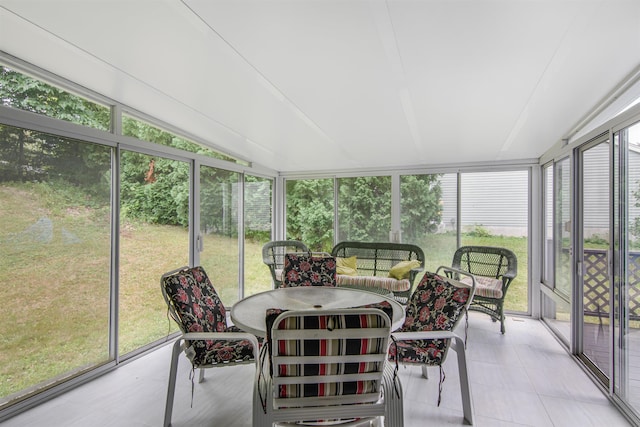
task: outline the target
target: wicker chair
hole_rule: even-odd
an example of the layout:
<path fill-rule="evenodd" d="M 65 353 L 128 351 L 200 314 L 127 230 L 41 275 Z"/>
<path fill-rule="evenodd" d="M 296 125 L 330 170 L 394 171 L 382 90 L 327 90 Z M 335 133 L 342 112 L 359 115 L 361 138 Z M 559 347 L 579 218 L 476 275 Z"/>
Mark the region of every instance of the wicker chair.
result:
<path fill-rule="evenodd" d="M 504 315 L 504 302 L 509 286 L 517 274 L 517 257 L 511 250 L 497 247 L 479 246 L 463 246 L 456 250 L 452 264 L 453 268 L 468 272 L 474 276 L 476 281 L 476 290 L 474 298 L 468 310 L 479 311 L 489 315 L 493 321 L 500 321 L 500 327 L 501 333 L 505 334 Z"/>
<path fill-rule="evenodd" d="M 270 241 L 263 246 L 262 251 L 263 262 L 269 267 L 275 289 L 282 286 L 282 274 L 284 266 L 284 257 L 286 253 L 297 253 L 295 252 L 306 253 L 310 251 L 305 244 L 300 241 L 294 240 L 281 240 L 279 241 Z"/>
<path fill-rule="evenodd" d="M 226 319 L 226 310 L 202 267 L 183 267 L 164 274 L 161 279 L 161 290 L 168 307 L 170 317 L 178 324 L 182 333 L 173 346 L 163 426 L 168 427 L 171 423 L 179 355 L 183 351 L 192 364 L 193 370 L 200 369 L 199 381 L 203 381 L 205 368 L 236 366 L 240 364 L 257 364 L 259 360 L 259 345 L 255 336 L 228 325 Z"/>

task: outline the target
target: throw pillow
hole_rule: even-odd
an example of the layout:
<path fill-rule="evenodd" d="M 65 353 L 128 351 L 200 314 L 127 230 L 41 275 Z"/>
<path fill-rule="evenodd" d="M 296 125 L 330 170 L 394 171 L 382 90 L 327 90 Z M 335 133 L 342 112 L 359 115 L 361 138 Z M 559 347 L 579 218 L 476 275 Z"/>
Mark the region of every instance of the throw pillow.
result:
<path fill-rule="evenodd" d="M 353 256 L 348 258 L 339 258 L 341 257 L 336 258 L 337 264 L 337 269 L 336 273 L 342 275 L 357 276 L 357 256 Z"/>
<path fill-rule="evenodd" d="M 403 261 L 399 262 L 390 269 L 388 276 L 399 280 L 404 279 L 409 277 L 410 270 L 420 267 L 421 263 L 417 260 L 413 260 L 409 261 Z"/>

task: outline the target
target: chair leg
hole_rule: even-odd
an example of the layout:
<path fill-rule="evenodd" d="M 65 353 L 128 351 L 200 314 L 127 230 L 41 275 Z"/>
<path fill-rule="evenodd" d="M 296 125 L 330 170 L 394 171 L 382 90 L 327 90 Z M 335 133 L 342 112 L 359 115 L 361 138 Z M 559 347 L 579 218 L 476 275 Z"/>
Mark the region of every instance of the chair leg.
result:
<path fill-rule="evenodd" d="M 171 361 L 166 402 L 163 427 L 168 427 L 171 425 L 171 421 L 174 398 L 179 356 L 182 350 L 181 345 L 182 338 L 178 338 L 173 344 Z"/>
<path fill-rule="evenodd" d="M 202 383 L 204 379 L 205 375 L 205 370 L 204 368 L 200 368 L 199 373 L 198 383 Z"/>
<path fill-rule="evenodd" d="M 263 384 L 265 385 L 264 392 L 264 396 L 261 397 L 260 384 L 260 372 L 264 367 L 260 365 L 259 359 L 256 363 L 256 374 L 254 384 L 252 422 L 252 427 L 272 427 L 273 423 L 270 420 L 269 413 L 265 414 L 262 404 L 264 398 L 267 409 L 271 403 L 270 398 L 270 387 L 271 385 L 269 379 L 264 379 Z"/>
<path fill-rule="evenodd" d="M 423 365 L 421 366 L 422 374 L 423 378 L 428 379 L 428 372 L 427 365 Z"/>
<path fill-rule="evenodd" d="M 464 419 L 468 425 L 473 425 L 473 406 L 470 385 L 468 374 L 464 342 L 461 338 L 456 336 L 452 342 L 452 347 L 456 352 L 458 364 L 463 408 Z"/>
<path fill-rule="evenodd" d="M 398 377 L 394 375 L 394 368 L 387 364 L 384 370 L 382 385 L 384 393 L 385 405 L 385 412 L 384 423 L 385 427 L 404 427 L 403 401 L 403 394 L 402 385 Z"/>

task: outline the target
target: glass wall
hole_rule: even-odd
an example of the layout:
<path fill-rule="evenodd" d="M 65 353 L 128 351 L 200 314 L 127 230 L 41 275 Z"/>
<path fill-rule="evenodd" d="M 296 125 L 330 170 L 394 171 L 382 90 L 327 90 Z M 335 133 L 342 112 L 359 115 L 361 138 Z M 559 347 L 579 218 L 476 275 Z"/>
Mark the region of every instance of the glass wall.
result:
<path fill-rule="evenodd" d="M 391 229 L 391 176 L 372 176 L 370 177 L 342 178 L 337 179 L 338 191 L 338 241 L 389 241 Z"/>
<path fill-rule="evenodd" d="M 187 162 L 127 151 L 122 151 L 120 169 L 121 192 L 120 200 L 119 302 L 119 354 L 125 354 L 166 336 L 173 324 L 166 317 L 167 308 L 159 289 L 159 279 L 164 273 L 189 264 L 189 232 L 190 166 Z"/>
<path fill-rule="evenodd" d="M 543 232 L 542 253 L 543 251 L 542 262 L 542 268 L 541 275 L 542 283 L 549 287 L 553 288 L 554 270 L 553 223 L 553 200 L 554 194 L 553 190 L 554 178 L 554 174 L 553 162 L 544 166 L 542 176 L 543 180 L 542 191 L 543 206 L 542 210 Z"/>
<path fill-rule="evenodd" d="M 517 275 L 510 286 L 505 298 L 505 311 L 529 312 L 528 299 L 528 219 L 529 175 L 528 170 L 462 173 L 460 186 L 461 214 L 461 246 L 471 245 L 505 247 L 515 253 L 518 263 Z"/>
<path fill-rule="evenodd" d="M 11 69 L 0 64 L 0 101 L 2 105 L 93 128 L 106 131 L 110 129 L 111 118 L 109 107 L 93 102 L 64 90 Z"/>
<path fill-rule="evenodd" d="M 414 243 L 421 247 L 425 254 L 425 271 L 435 271 L 440 265 L 451 265 L 453 254 L 457 247 L 457 173 L 447 174 L 405 175 L 400 177 L 400 205 L 402 242 L 407 243 Z"/>
<path fill-rule="evenodd" d="M 208 148 L 182 137 L 162 129 L 144 121 L 127 114 L 122 114 L 122 135 L 131 136 L 143 141 L 147 141 L 166 146 L 175 148 L 189 152 L 227 161 L 244 163 L 223 154 L 214 151 Z"/>
<path fill-rule="evenodd" d="M 577 244 L 577 260 L 583 267 L 577 275 L 578 286 L 582 287 L 581 321 L 582 325 L 582 353 L 585 359 L 598 374 L 607 386 L 610 373 L 611 349 L 610 321 L 611 309 L 611 298 L 609 274 L 610 186 L 609 155 L 610 147 L 608 136 L 579 149 L 580 175 L 576 194 L 579 200 L 579 223 L 581 240 Z"/>
<path fill-rule="evenodd" d="M 632 407 L 636 414 L 640 414 L 640 364 L 636 361 L 640 360 L 640 122 L 614 133 L 614 142 L 617 147 L 616 154 L 617 188 L 619 192 L 615 197 L 619 209 L 618 234 L 615 246 L 619 255 L 615 264 L 616 277 L 614 290 L 617 308 L 614 327 L 618 345 L 613 349 L 619 353 L 614 355 L 615 377 L 615 393 Z"/>
<path fill-rule="evenodd" d="M 545 166 L 543 175 L 544 185 L 543 211 L 545 224 L 544 229 L 545 240 L 543 248 L 543 265 L 542 278 L 545 286 L 541 297 L 541 316 L 559 336 L 568 347 L 571 342 L 571 291 L 572 277 L 570 265 L 571 257 L 571 230 L 570 158 L 565 158 Z"/>
<path fill-rule="evenodd" d="M 290 240 L 300 240 L 313 251 L 322 252 L 330 252 L 334 244 L 334 181 L 331 177 L 321 179 L 286 179 L 286 238 Z"/>
<path fill-rule="evenodd" d="M 204 165 L 199 168 L 199 213 L 200 229 L 198 237 L 199 264 L 203 266 L 213 285 L 225 306 L 229 306 L 238 300 L 240 294 L 239 283 L 239 242 L 238 203 L 241 188 L 240 184 L 241 174 Z"/>
<path fill-rule="evenodd" d="M 271 240 L 272 220 L 272 190 L 273 180 L 245 175 L 244 230 L 245 239 L 244 244 L 244 296 L 272 289 L 272 280 L 269 270 L 262 260 L 262 246 Z"/>
<path fill-rule="evenodd" d="M 0 124 L 0 274 L 2 278 L 3 321 L 0 325 L 0 409 L 15 399 L 46 388 L 57 381 L 68 378 L 108 361 L 110 357 L 109 335 L 111 212 L 110 204 L 112 148 Z"/>

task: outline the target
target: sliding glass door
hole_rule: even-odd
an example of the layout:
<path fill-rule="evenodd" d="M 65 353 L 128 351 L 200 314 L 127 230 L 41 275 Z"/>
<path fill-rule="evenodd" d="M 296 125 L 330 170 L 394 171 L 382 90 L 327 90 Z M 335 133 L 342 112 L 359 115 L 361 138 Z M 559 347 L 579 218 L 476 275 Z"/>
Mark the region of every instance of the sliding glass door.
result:
<path fill-rule="evenodd" d="M 614 169 L 616 180 L 614 196 L 615 229 L 614 240 L 614 319 L 614 347 L 619 353 L 613 356 L 614 378 L 613 391 L 634 410 L 636 414 L 640 414 L 640 122 L 621 129 L 614 133 Z"/>
<path fill-rule="evenodd" d="M 610 374 L 611 348 L 610 320 L 611 312 L 611 303 L 609 257 L 610 242 L 609 235 L 610 217 L 609 213 L 610 205 L 609 141 L 608 136 L 587 145 L 579 150 L 580 178 L 578 189 L 580 234 L 579 250 L 576 258 L 579 268 L 577 278 L 578 284 L 582 291 L 582 307 L 580 311 L 581 331 L 581 348 L 579 352 L 605 385 L 608 384 Z"/>

